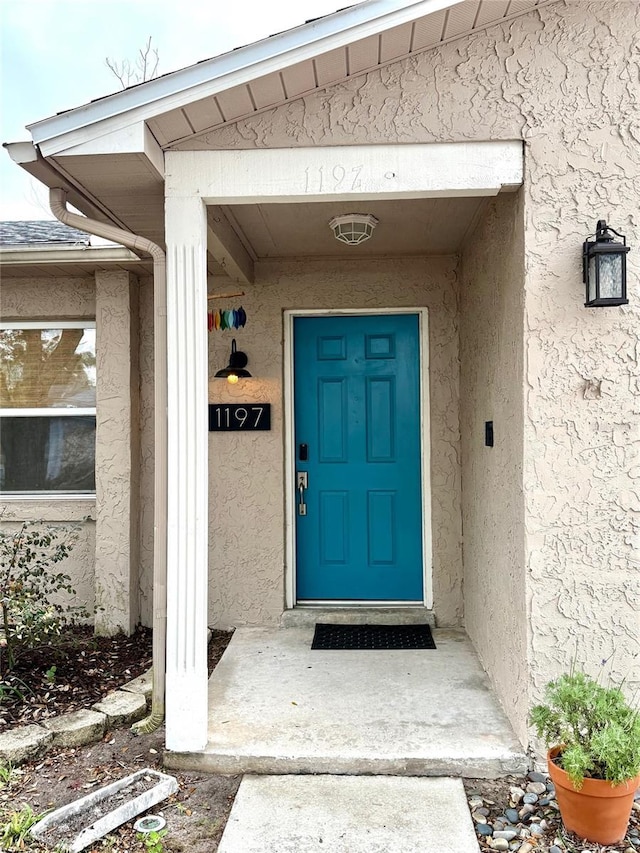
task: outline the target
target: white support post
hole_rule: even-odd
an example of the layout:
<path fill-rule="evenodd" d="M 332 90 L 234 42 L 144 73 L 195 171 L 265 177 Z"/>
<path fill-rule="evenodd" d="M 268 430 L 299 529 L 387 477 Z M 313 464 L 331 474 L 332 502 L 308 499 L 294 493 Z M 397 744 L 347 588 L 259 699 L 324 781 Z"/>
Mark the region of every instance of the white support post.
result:
<path fill-rule="evenodd" d="M 207 250 L 207 224 L 205 207 L 199 195 L 167 197 L 165 211 L 167 247 L 167 366 L 168 385 L 167 412 L 168 449 L 167 487 L 167 641 L 166 686 L 166 745 L 169 750 L 191 752 L 204 749 L 207 742 L 208 716 L 207 693 L 208 509 L 208 446 L 207 417 L 208 383 L 206 254 Z"/>

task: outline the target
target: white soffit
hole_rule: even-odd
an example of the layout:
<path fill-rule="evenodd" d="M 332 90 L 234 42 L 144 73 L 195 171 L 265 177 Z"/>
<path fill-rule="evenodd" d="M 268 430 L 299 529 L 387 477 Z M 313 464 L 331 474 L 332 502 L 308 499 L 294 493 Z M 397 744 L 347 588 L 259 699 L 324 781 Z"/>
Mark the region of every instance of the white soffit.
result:
<path fill-rule="evenodd" d="M 362 3 L 273 36 L 28 126 L 34 140 L 45 157 L 108 135 L 145 120 L 160 145 L 165 149 L 192 137 L 345 80 L 354 76 L 520 15 L 559 0 L 368 0 Z"/>

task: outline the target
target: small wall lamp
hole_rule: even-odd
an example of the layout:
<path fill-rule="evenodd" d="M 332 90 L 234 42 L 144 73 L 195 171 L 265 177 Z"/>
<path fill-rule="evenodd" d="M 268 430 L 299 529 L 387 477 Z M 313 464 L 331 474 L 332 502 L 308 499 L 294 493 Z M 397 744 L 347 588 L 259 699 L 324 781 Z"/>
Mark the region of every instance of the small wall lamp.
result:
<path fill-rule="evenodd" d="M 583 245 L 583 278 L 586 288 L 586 298 L 585 307 L 601 307 L 628 304 L 626 289 L 626 255 L 630 249 L 626 244 L 626 237 L 607 225 L 606 220 L 598 220 L 596 228 L 595 239 L 585 241 Z M 621 243 L 614 240 L 613 234 L 623 239 Z"/>
<path fill-rule="evenodd" d="M 236 340 L 233 338 L 228 366 L 215 372 L 215 378 L 226 378 L 228 383 L 233 384 L 237 383 L 239 378 L 251 378 L 251 373 L 245 369 L 248 362 L 248 356 L 243 352 L 236 349 Z"/>

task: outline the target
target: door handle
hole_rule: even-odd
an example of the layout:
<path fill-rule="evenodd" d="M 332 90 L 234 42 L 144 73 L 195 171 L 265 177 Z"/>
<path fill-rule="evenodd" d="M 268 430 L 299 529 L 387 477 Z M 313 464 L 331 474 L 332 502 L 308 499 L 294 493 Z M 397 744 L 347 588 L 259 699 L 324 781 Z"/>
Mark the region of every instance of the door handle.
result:
<path fill-rule="evenodd" d="M 304 471 L 298 471 L 296 474 L 298 494 L 298 515 L 303 516 L 307 515 L 307 508 L 305 500 L 304 490 L 308 487 L 308 472 Z"/>

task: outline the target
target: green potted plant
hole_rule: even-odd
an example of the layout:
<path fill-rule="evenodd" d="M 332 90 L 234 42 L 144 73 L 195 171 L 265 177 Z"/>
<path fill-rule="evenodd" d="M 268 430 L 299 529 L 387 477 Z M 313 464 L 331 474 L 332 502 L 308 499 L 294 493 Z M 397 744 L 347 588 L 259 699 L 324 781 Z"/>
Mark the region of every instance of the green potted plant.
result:
<path fill-rule="evenodd" d="M 605 687 L 583 672 L 572 671 L 547 684 L 545 693 L 546 703 L 535 706 L 531 712 L 531 720 L 538 734 L 547 743 L 549 772 L 556 789 L 556 797 L 564 826 L 586 840 L 602 844 L 612 844 L 622 840 L 626 832 L 635 792 L 640 785 L 640 714 L 627 701 L 620 687 Z"/>

